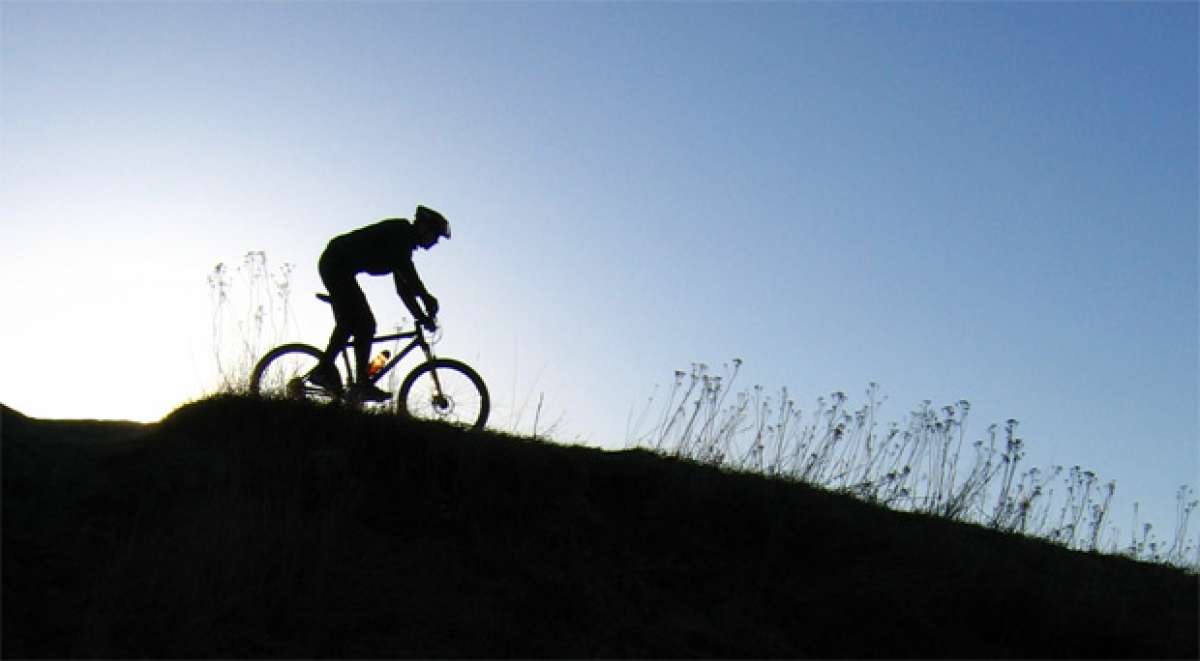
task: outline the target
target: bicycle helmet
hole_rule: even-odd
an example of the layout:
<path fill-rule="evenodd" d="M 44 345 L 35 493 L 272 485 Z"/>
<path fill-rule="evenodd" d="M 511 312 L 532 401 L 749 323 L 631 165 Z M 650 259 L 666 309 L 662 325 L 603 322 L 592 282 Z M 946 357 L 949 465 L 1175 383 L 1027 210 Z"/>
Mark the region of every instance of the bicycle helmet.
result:
<path fill-rule="evenodd" d="M 449 239 L 451 236 L 450 226 L 446 218 L 436 211 L 421 205 L 417 206 L 414 222 L 426 224 L 432 224 L 437 230 L 438 235 Z"/>

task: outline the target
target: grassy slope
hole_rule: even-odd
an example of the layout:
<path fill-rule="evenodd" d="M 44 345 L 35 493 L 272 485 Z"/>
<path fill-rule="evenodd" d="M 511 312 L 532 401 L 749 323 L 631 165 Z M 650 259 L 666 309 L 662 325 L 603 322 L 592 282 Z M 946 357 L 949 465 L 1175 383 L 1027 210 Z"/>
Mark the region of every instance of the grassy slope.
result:
<path fill-rule="evenodd" d="M 1125 656 L 1138 657 L 1197 656 L 1197 578 L 1166 567 L 1086 554 L 928 517 L 896 513 L 803 486 L 719 471 L 638 451 L 606 452 L 454 430 L 303 404 L 219 397 L 184 406 L 157 425 L 31 420 L 3 411 L 3 656 L 348 656 L 850 656 Z"/>

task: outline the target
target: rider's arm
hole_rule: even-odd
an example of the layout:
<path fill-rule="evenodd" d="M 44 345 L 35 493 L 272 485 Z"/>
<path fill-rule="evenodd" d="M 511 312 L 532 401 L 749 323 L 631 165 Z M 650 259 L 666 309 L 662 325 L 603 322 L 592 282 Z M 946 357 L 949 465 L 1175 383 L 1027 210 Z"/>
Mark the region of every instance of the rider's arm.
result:
<path fill-rule="evenodd" d="M 432 307 L 430 301 L 435 300 L 428 292 L 419 277 L 411 260 L 404 260 L 393 273 L 397 293 L 412 314 L 419 319 L 435 315 L 437 310 L 428 310 L 433 314 L 427 314 L 426 310 Z M 419 296 L 425 303 L 426 311 L 419 307 L 416 300 Z"/>
<path fill-rule="evenodd" d="M 429 295 L 417 272 L 411 259 L 404 259 L 399 263 L 394 271 L 394 275 L 397 291 L 403 296 L 403 292 L 406 291 L 413 296 L 418 296 L 423 298 Z"/>

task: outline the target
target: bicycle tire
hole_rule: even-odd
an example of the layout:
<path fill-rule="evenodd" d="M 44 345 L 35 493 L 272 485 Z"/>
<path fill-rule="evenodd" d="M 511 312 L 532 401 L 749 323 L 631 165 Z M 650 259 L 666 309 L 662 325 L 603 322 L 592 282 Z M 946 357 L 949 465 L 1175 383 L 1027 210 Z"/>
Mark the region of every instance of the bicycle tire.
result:
<path fill-rule="evenodd" d="M 473 368 L 457 360 L 439 358 L 418 365 L 405 378 L 398 393 L 396 401 L 397 413 L 416 419 L 437 421 L 472 430 L 481 430 L 484 426 L 490 411 L 490 396 L 483 380 Z M 433 373 L 443 385 L 443 399 L 439 403 L 433 384 Z"/>
<path fill-rule="evenodd" d="M 331 392 L 308 382 L 305 378 L 323 357 L 323 352 L 309 344 L 284 344 L 273 349 L 263 356 L 254 367 L 249 384 L 250 394 L 254 396 L 294 399 L 305 399 L 323 402 L 339 399 L 340 394 Z"/>

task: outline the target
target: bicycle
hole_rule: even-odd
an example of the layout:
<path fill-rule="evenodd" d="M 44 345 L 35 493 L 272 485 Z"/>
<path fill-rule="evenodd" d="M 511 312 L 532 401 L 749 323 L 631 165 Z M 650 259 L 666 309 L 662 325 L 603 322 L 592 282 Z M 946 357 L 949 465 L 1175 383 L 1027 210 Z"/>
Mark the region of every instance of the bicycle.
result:
<path fill-rule="evenodd" d="M 419 347 L 425 355 L 425 361 L 415 367 L 404 379 L 394 399 L 395 413 L 418 419 L 438 421 L 473 430 L 483 429 L 490 410 L 490 396 L 482 379 L 474 369 L 459 360 L 435 357 L 431 345 L 419 323 L 414 322 L 414 330 L 372 337 L 371 344 L 408 339 L 412 340 L 369 377 L 371 384 L 377 384 L 408 354 Z M 344 387 L 339 391 L 331 391 L 311 382 L 309 378 L 324 355 L 323 351 L 309 344 L 293 343 L 281 345 L 267 352 L 254 367 L 250 381 L 250 390 L 253 395 L 325 402 L 342 402 L 357 407 L 362 405 L 345 396 L 354 380 L 351 341 L 337 349 L 341 357 L 342 369 L 337 370 Z M 317 298 L 326 303 L 331 302 L 327 294 L 317 294 Z M 337 367 L 336 357 L 332 363 Z"/>

